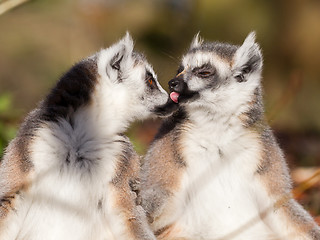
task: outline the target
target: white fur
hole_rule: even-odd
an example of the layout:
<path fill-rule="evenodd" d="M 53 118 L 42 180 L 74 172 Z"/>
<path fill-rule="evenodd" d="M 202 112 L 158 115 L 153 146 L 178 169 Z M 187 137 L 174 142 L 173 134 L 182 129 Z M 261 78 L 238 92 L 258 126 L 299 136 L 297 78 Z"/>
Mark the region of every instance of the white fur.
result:
<path fill-rule="evenodd" d="M 194 37 L 191 43 L 190 48 L 190 49 L 199 47 L 203 43 L 203 39 L 201 39 L 200 34 L 200 32 L 198 32 Z"/>
<path fill-rule="evenodd" d="M 198 108 L 205 105 L 211 104 L 215 111 L 223 111 L 227 114 L 235 113 L 239 115 L 247 110 L 248 106 L 248 101 L 251 101 L 251 95 L 260 83 L 260 77 L 261 79 L 260 71 L 252 73 L 248 77 L 248 81 L 240 86 L 233 78 L 232 69 L 229 63 L 215 54 L 207 52 L 197 52 L 186 55 L 181 62 L 187 68 L 193 69 L 193 68 L 202 66 L 204 64 L 208 63 L 212 64 L 218 73 L 220 78 L 226 81 L 230 80 L 229 84 L 225 86 L 219 86 L 218 91 L 212 91 L 211 89 L 203 90 L 206 85 L 205 80 L 195 77 L 189 79 L 187 83 L 190 90 L 195 91 L 200 91 L 201 101 L 193 101 L 188 103 L 187 108 Z"/>
<path fill-rule="evenodd" d="M 142 120 L 150 116 L 150 112 L 155 105 L 161 105 L 166 103 L 168 95 L 158 82 L 157 77 L 153 70 L 151 65 L 146 62 L 144 62 L 135 66 L 132 57 L 128 57 L 132 54 L 133 43 L 128 33 L 125 38 L 120 41 L 120 43 L 114 45 L 109 48 L 98 53 L 99 58 L 98 65 L 98 71 L 101 78 L 97 87 L 96 88 L 99 94 L 95 95 L 100 98 L 97 102 L 105 103 L 104 109 L 108 111 L 109 104 L 116 105 L 117 113 L 128 121 L 131 121 L 138 117 Z M 106 75 L 106 65 L 107 67 L 107 71 L 111 79 L 117 79 L 117 73 L 108 63 L 112 58 L 119 51 L 125 55 L 120 63 L 122 68 L 126 70 L 122 72 L 122 77 L 124 80 L 122 84 L 115 83 L 114 81 L 104 81 L 109 78 Z M 146 69 L 147 70 L 152 73 L 156 81 L 156 83 L 159 89 L 159 92 L 147 95 L 145 94 L 146 88 L 146 84 L 144 81 Z M 144 101 L 139 100 L 141 96 L 144 96 Z M 137 79 L 141 79 L 141 81 L 137 81 Z"/>
<path fill-rule="evenodd" d="M 209 62 L 216 70 L 216 74 L 218 74 L 220 79 L 225 79 L 223 80 L 229 84 L 219 86 L 217 91 L 212 91 L 211 89 L 203 90 L 207 84 L 202 79 L 195 76 L 187 80 L 188 88 L 193 91 L 200 91 L 201 101 L 193 101 L 188 103 L 187 107 L 196 109 L 204 105 L 211 104 L 215 111 L 222 112 L 226 114 L 232 114 L 239 115 L 248 109 L 248 102 L 250 102 L 252 98 L 251 97 L 254 91 L 261 83 L 262 60 L 256 70 L 249 73 L 246 77 L 247 81 L 240 85 L 234 78 L 235 75 L 240 72 L 250 58 L 254 55 L 258 56 L 262 58 L 259 46 L 255 41 L 255 33 L 251 32 L 247 37 L 242 45 L 236 52 L 231 63 L 212 52 L 208 52 L 198 51 L 194 53 L 189 53 L 182 58 L 182 65 L 187 69 L 192 69 L 196 67 L 200 67 Z M 199 36 L 197 34 L 194 41 L 201 45 L 202 40 L 199 40 Z"/>
<path fill-rule="evenodd" d="M 181 231 L 185 234 L 180 237 L 188 237 L 188 239 L 271 239 L 271 232 L 266 225 L 264 225 L 258 215 L 260 204 L 255 196 L 260 191 L 261 187 L 253 183 L 254 175 L 258 163 L 256 157 L 260 150 L 257 141 L 256 136 L 247 133 L 240 128 L 227 129 L 225 124 L 228 119 L 222 117 L 210 118 L 204 117 L 199 111 L 195 111 L 190 117 L 192 123 L 188 125 L 188 131 L 182 137 L 184 140 L 184 149 L 183 156 L 186 161 L 187 166 L 187 170 L 183 177 L 181 189 L 176 197 L 181 208 L 175 210 L 175 214 L 172 218 L 172 222 L 176 222 L 176 227 L 183 230 Z M 236 231 L 239 226 L 243 226 L 258 217 L 257 223 L 244 228 L 242 232 L 231 237 L 232 232 Z M 229 124 L 239 124 L 236 119 L 231 119 Z M 223 152 L 220 158 L 219 151 Z"/>
<path fill-rule="evenodd" d="M 222 78 L 230 75 L 230 66 L 228 62 L 217 55 L 213 53 L 209 52 L 196 52 L 187 55 L 183 57 L 182 64 L 186 68 L 192 69 L 196 67 L 200 67 L 204 64 L 209 63 L 213 65 L 221 75 Z"/>
<path fill-rule="evenodd" d="M 182 157 L 186 164 L 186 169 L 181 178 L 181 184 L 165 207 L 165 209 L 151 226 L 157 230 L 168 226 L 172 227 L 169 234 L 174 232 L 175 239 L 237 240 L 260 239 L 258 240 L 285 239 L 306 239 L 305 237 L 297 235 L 297 231 L 289 227 L 289 223 L 280 210 L 276 212 L 274 206 L 279 199 L 270 197 L 257 171 L 263 151 L 259 134 L 246 127 L 240 119 L 241 114 L 249 110 L 255 89 L 260 86 L 261 65 L 247 75 L 245 82 L 238 83 L 232 74 L 236 71 L 241 70 L 253 54 L 260 54 L 259 47 L 254 41 L 254 33 L 251 33 L 235 54 L 233 66 L 213 53 L 203 52 L 189 53 L 182 60 L 183 67 L 192 69 L 209 62 L 215 67 L 220 78 L 225 80 L 225 84 L 221 84 L 214 89 L 202 89 L 206 86 L 204 81 L 194 76 L 185 79 L 190 90 L 199 91 L 200 98 L 183 104 L 188 116 L 181 128 L 182 132 L 177 141 L 181 149 Z M 194 44 L 198 44 L 199 40 L 194 40 Z"/>
<path fill-rule="evenodd" d="M 10 221 L 13 229 L 5 235 L 4 239 L 21 239 L 28 240 L 57 239 L 126 239 L 125 235 L 121 238 L 120 234 L 117 238 L 113 238 L 111 234 L 111 230 L 109 221 L 113 222 L 117 221 L 117 215 L 112 215 L 112 207 L 113 205 L 109 182 L 114 174 L 115 155 L 120 149 L 119 143 L 115 143 L 113 138 L 100 138 L 91 136 L 86 133 L 85 125 L 81 124 L 73 132 L 65 122 L 61 121 L 61 126 L 65 126 L 66 128 L 61 127 L 55 124 L 49 127 L 42 128 L 38 133 L 37 139 L 32 147 L 32 158 L 34 166 L 32 185 L 28 192 L 24 193 L 21 200 L 15 205 L 18 210 L 17 214 L 13 213 L 7 221 Z M 90 158 L 94 163 L 92 167 L 85 166 L 81 172 L 77 167 L 71 168 L 65 165 L 65 160 L 70 150 L 70 165 L 73 165 L 72 160 L 77 157 L 74 151 L 79 145 L 83 145 L 81 149 L 86 158 Z M 102 212 L 98 210 L 98 204 L 101 199 L 103 201 L 102 205 L 108 207 Z M 113 231 L 119 232 L 118 228 L 122 228 L 120 223 Z M 90 172 L 86 171 L 90 168 Z"/>
<path fill-rule="evenodd" d="M 232 67 L 232 71 L 236 74 L 247 62 L 253 55 L 257 55 L 261 57 L 261 51 L 259 46 L 255 41 L 255 32 L 251 32 L 246 38 L 244 42 L 240 48 L 237 51 L 234 57 L 234 62 Z M 262 66 L 262 62 L 261 60 L 259 67 L 261 70 Z"/>
<path fill-rule="evenodd" d="M 246 240 L 250 239 L 269 240 L 308 239 L 300 235 L 287 224 L 287 220 L 278 212 L 274 212 L 274 205 L 278 199 L 272 200 L 268 195 L 266 189 L 259 180 L 259 176 L 256 172 L 259 162 L 259 156 L 262 151 L 258 135 L 243 128 L 238 117 L 229 118 L 212 109 L 206 109 L 211 112 L 207 115 L 203 115 L 203 109 L 194 110 L 189 114 L 190 122 L 183 127 L 188 130 L 183 133 L 180 140 L 183 147 L 183 158 L 186 162 L 187 169 L 183 174 L 179 190 L 174 194 L 173 199 L 166 207 L 160 218 L 152 225 L 153 229 L 160 229 L 174 223 L 174 227 L 169 232 L 176 232 L 176 239 L 182 238 L 198 240 L 202 239 L 211 240 Z"/>
<path fill-rule="evenodd" d="M 131 38 L 128 34 L 120 42 L 107 49 L 102 50 L 90 59 L 97 59 L 98 71 L 98 79 L 91 102 L 74 113 L 74 123 L 72 127 L 67 120 L 62 119 L 57 123 L 51 122 L 45 123 L 37 130 L 35 139 L 30 147 L 30 159 L 33 165 L 30 181 L 31 185 L 27 191 L 23 191 L 14 204 L 16 211 L 11 211 L 1 229 L 1 239 L 12 240 L 64 240 L 68 239 L 81 240 L 126 240 L 131 238 L 122 221 L 121 214 L 115 206 L 114 188 L 110 182 L 115 175 L 115 169 L 118 157 L 122 150 L 121 141 L 127 141 L 124 137 L 117 134 L 123 133 L 131 122 L 136 119 L 143 119 L 150 116 L 153 108 L 166 102 L 168 95 L 157 82 L 159 91 L 155 91 L 153 95 L 148 94 L 145 79 L 146 70 L 150 71 L 156 78 L 151 66 L 145 61 L 135 65 L 132 57 L 133 43 Z M 122 54 L 121 68 L 123 76 L 123 83 L 116 82 L 117 72 L 110 67 L 110 60 L 118 53 Z M 79 156 L 83 157 L 87 161 L 77 162 Z M 69 164 L 65 163 L 68 158 Z M 101 210 L 97 205 L 101 205 Z"/>

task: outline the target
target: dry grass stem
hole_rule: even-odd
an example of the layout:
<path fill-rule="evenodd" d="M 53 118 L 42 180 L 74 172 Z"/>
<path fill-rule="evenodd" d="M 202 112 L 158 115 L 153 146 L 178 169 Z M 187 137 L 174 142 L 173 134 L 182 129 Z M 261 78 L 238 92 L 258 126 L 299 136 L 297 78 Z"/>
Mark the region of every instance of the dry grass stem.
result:
<path fill-rule="evenodd" d="M 30 1 L 28 0 L 6 0 L 8 1 L 1 2 L 0 5 L 0 15 L 1 15 L 20 5 L 24 3 L 25 2 Z"/>

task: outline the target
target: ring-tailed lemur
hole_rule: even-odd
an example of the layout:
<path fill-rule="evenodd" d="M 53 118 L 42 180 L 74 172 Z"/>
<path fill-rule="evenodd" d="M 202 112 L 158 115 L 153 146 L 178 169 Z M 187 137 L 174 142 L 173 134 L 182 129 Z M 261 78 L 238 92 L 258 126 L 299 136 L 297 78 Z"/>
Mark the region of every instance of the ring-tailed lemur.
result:
<path fill-rule="evenodd" d="M 29 114 L 22 125 L 15 139 L 10 143 L 0 164 L 0 239 L 11 240 L 73 240 L 156 239 L 148 226 L 142 206 L 136 206 L 136 192 L 135 188 L 140 166 L 139 159 L 127 137 L 123 135 L 130 122 L 136 119 L 143 119 L 153 114 L 157 106 L 165 103 L 170 98 L 159 84 L 152 68 L 143 56 L 133 50 L 133 41 L 128 33 L 124 38 L 117 43 L 74 65 L 58 82 L 49 94 L 34 111 Z"/>
<path fill-rule="evenodd" d="M 181 66 L 176 77 L 169 82 L 172 102 L 179 102 L 179 110 L 165 121 L 146 155 L 141 174 L 142 187 L 141 192 L 142 204 L 147 212 L 152 228 L 159 239 L 171 240 L 176 239 L 198 240 L 203 239 L 247 240 L 252 239 L 256 240 L 279 239 L 294 240 L 320 239 L 320 230 L 310 215 L 291 197 L 291 182 L 283 155 L 269 127 L 264 119 L 261 84 L 262 55 L 258 45 L 255 41 L 255 34 L 251 33 L 241 46 L 212 42 L 204 43 L 196 36 L 187 54 L 183 57 Z"/>

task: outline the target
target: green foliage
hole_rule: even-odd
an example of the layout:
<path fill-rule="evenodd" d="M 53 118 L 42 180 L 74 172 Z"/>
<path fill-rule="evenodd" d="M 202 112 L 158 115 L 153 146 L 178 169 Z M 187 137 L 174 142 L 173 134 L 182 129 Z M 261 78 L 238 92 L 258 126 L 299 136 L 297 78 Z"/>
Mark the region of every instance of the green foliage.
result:
<path fill-rule="evenodd" d="M 1 95 L 0 96 L 0 158 L 2 158 L 4 150 L 8 143 L 15 135 L 17 130 L 14 123 L 14 114 L 11 112 L 16 112 L 11 110 L 13 109 L 12 105 L 12 96 L 9 94 L 3 94 Z"/>
<path fill-rule="evenodd" d="M 142 142 L 138 140 L 140 139 L 133 137 L 135 136 L 129 136 L 130 140 L 133 145 L 135 150 L 139 155 L 143 155 L 145 154 L 147 149 L 146 150 L 146 145 Z"/>

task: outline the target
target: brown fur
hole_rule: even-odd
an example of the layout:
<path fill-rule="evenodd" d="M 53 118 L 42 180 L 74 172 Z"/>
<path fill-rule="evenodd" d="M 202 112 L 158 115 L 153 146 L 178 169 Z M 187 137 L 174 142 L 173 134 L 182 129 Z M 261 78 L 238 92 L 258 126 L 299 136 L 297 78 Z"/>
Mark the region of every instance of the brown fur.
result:
<path fill-rule="evenodd" d="M 121 217 L 125 218 L 123 222 L 126 223 L 126 227 L 130 235 L 128 239 L 145 240 L 150 239 L 150 236 L 147 236 L 144 229 L 148 229 L 145 213 L 141 206 L 137 206 L 138 200 L 137 196 L 139 189 L 139 179 L 140 161 L 140 157 L 136 153 L 133 148 L 128 139 L 122 142 L 123 146 L 123 150 L 121 156 L 119 156 L 116 168 L 116 174 L 110 183 L 113 187 L 115 199 L 115 207 L 121 211 Z"/>
<path fill-rule="evenodd" d="M 152 161 L 144 164 L 142 168 L 142 179 L 148 179 L 148 181 L 143 181 L 143 188 L 150 189 L 155 189 L 160 188 L 163 195 L 149 193 L 142 191 L 142 198 L 143 199 L 142 206 L 146 209 L 149 220 L 151 223 L 157 217 L 158 208 L 163 205 L 163 201 L 164 201 L 179 187 L 181 176 L 186 165 L 180 155 L 180 151 L 181 147 L 179 145 L 174 139 L 176 138 L 175 133 L 171 132 L 161 139 L 157 141 L 156 147 L 151 146 L 151 152 L 147 159 L 152 159 Z M 147 169 L 149 171 L 143 171 Z"/>
<path fill-rule="evenodd" d="M 292 198 L 291 188 L 291 181 L 288 169 L 285 162 L 282 152 L 277 144 L 275 139 L 270 129 L 266 128 L 261 136 L 261 140 L 263 148 L 262 160 L 257 171 L 260 177 L 262 183 L 266 188 L 268 193 L 272 199 L 275 199 L 275 205 L 271 208 L 280 210 L 280 217 L 284 219 L 284 221 L 288 223 L 289 227 L 297 234 L 307 235 L 314 239 L 320 239 L 320 235 L 319 228 L 314 221 L 298 203 Z"/>
<path fill-rule="evenodd" d="M 256 88 L 252 99 L 248 104 L 249 108 L 249 110 L 243 113 L 239 116 L 239 118 L 245 127 L 252 127 L 258 130 L 257 127 L 261 127 L 260 123 L 263 119 L 263 111 L 262 96 L 262 92 L 261 88 Z"/>
<path fill-rule="evenodd" d="M 30 183 L 30 174 L 32 171 L 33 165 L 29 159 L 29 152 L 28 147 L 30 143 L 29 139 L 32 139 L 34 130 L 32 124 L 24 123 L 21 128 L 16 137 L 9 145 L 6 150 L 6 154 L 0 163 L 0 200 L 1 198 L 0 207 L 0 221 L 3 221 L 11 210 L 14 209 L 15 204 L 15 200 L 17 196 L 21 190 L 25 190 L 29 187 Z M 37 115 L 37 111 L 33 111 L 26 119 L 31 119 L 32 117 Z"/>
<path fill-rule="evenodd" d="M 186 240 L 188 239 L 177 237 L 176 237 L 179 233 L 180 232 L 177 226 L 176 226 L 172 224 L 172 225 L 169 226 L 164 228 L 165 229 L 159 229 L 163 231 L 158 234 L 156 232 L 155 234 L 159 240 Z"/>

